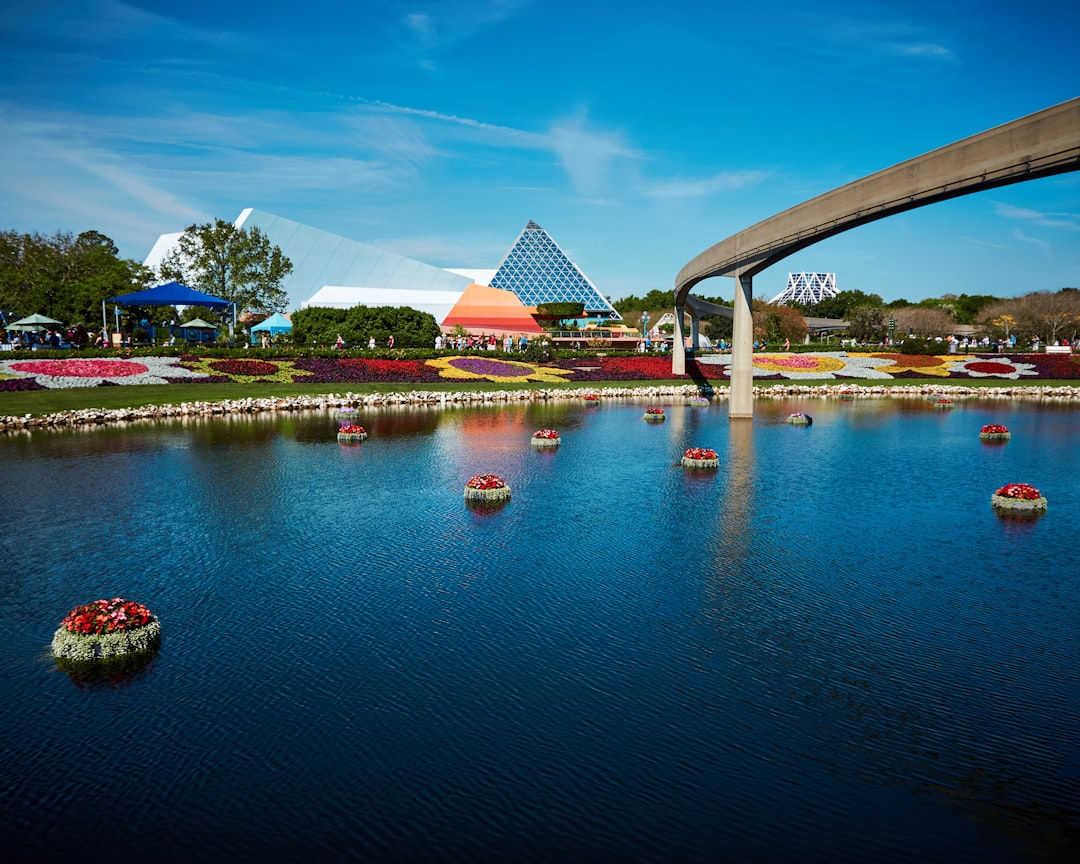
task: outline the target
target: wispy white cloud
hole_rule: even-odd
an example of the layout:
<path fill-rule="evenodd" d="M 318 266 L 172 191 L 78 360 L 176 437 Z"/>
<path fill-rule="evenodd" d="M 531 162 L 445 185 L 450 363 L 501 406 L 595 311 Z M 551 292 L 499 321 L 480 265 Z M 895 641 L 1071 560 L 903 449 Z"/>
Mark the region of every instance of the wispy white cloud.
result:
<path fill-rule="evenodd" d="M 960 239 L 966 242 L 985 247 L 997 249 L 1007 249 L 1007 245 L 994 243 L 978 238 L 967 236 L 961 236 Z"/>
<path fill-rule="evenodd" d="M 106 55 L 114 50 L 122 49 L 125 54 L 142 49 L 147 55 L 168 54 L 168 49 L 177 45 L 197 46 L 215 50 L 232 50 L 247 42 L 246 37 L 240 33 L 217 28 L 202 28 L 194 26 L 178 18 L 157 13 L 117 0 L 55 0 L 45 7 L 34 0 L 13 0 L 4 4 L 0 16 L 0 33 L 11 37 L 22 47 L 31 44 L 42 46 L 63 45 L 64 50 Z"/>
<path fill-rule="evenodd" d="M 883 47 L 885 51 L 890 51 L 896 55 L 904 57 L 951 61 L 955 60 L 955 56 L 951 50 L 937 43 L 921 42 L 910 42 L 884 43 Z"/>
<path fill-rule="evenodd" d="M 403 16 L 402 24 L 413 44 L 413 49 L 421 66 L 428 69 L 436 69 L 435 55 L 449 50 L 484 33 L 516 15 L 523 9 L 532 4 L 533 0 L 455 0 L 455 2 L 432 2 L 421 4 Z"/>
<path fill-rule="evenodd" d="M 728 172 L 701 178 L 671 178 L 652 182 L 648 186 L 646 195 L 655 198 L 682 199 L 704 198 L 719 194 L 743 189 L 759 184 L 768 176 L 766 172 L 754 170 L 741 170 Z"/>
<path fill-rule="evenodd" d="M 610 189 L 613 172 L 623 160 L 639 160 L 642 154 L 626 143 L 622 132 L 597 129 L 591 125 L 584 110 L 580 110 L 572 116 L 554 124 L 547 133 L 546 144 L 556 155 L 578 193 L 593 197 Z"/>
<path fill-rule="evenodd" d="M 1012 236 L 1016 239 L 1023 242 L 1032 244 L 1047 252 L 1052 251 L 1051 244 L 1043 240 L 1028 236 L 1018 227 L 1014 229 Z"/>
<path fill-rule="evenodd" d="M 1071 230 L 1080 230 L 1080 215 L 1069 213 L 1049 213 L 1015 206 L 1000 202 L 994 202 L 994 210 L 995 214 L 1005 219 L 1018 220 L 1043 227 L 1060 228 Z"/>
<path fill-rule="evenodd" d="M 946 40 L 931 32 L 928 26 L 908 20 L 893 18 L 872 19 L 822 15 L 816 9 L 813 16 L 806 19 L 806 30 L 813 34 L 812 50 L 831 54 L 861 63 L 875 58 L 892 59 L 899 57 L 926 61 L 953 63 L 959 60 Z M 874 10 L 874 6 L 867 6 L 866 10 Z"/>

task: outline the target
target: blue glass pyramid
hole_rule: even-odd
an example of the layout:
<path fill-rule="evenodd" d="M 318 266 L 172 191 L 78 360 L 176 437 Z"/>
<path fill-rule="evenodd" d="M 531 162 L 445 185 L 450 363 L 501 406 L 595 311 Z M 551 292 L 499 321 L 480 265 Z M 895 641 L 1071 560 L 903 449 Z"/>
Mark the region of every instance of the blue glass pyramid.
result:
<path fill-rule="evenodd" d="M 517 295 L 525 306 L 534 306 L 548 302 L 583 302 L 586 316 L 598 316 L 617 319 L 621 317 L 579 268 L 538 224 L 530 220 L 514 244 L 504 257 L 489 284 L 493 287 L 511 291 Z"/>

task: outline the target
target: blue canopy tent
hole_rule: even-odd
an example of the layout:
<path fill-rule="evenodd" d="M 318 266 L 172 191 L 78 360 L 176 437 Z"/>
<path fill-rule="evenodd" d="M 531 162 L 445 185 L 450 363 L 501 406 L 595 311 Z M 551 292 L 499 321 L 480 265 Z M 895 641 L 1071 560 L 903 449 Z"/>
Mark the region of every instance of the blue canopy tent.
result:
<path fill-rule="evenodd" d="M 206 294 L 174 281 L 133 293 L 110 298 L 102 301 L 103 323 L 104 329 L 108 330 L 105 304 L 109 302 L 128 307 L 149 306 L 200 306 L 213 309 L 225 309 L 232 307 L 233 314 L 230 323 L 230 336 L 234 331 L 234 324 L 236 317 L 235 303 Z"/>
<path fill-rule="evenodd" d="M 290 333 L 292 326 L 291 321 L 280 313 L 276 312 L 265 320 L 251 328 L 252 337 L 254 338 L 256 333 L 266 333 L 271 338 L 280 333 Z"/>

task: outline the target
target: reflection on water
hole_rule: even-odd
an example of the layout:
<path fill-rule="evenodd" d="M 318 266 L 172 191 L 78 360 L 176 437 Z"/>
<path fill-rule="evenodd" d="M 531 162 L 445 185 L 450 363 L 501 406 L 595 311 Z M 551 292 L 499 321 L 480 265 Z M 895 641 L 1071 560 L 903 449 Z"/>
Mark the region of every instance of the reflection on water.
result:
<path fill-rule="evenodd" d="M 831 402 L 790 398 L 760 403 L 755 421 L 728 422 L 725 406 L 665 405 L 667 423 L 644 423 L 642 402 L 588 409 L 572 403 L 439 410 L 406 406 L 360 412 L 368 440 L 341 446 L 333 411 L 33 433 L 0 439 L 0 550 L 8 565 L 0 587 L 0 671 L 5 693 L 5 760 L 10 780 L 0 793 L 0 831 L 19 840 L 15 856 L 41 860 L 76 852 L 91 834 L 126 856 L 154 836 L 156 858 L 274 860 L 314 854 L 327 860 L 488 861 L 715 861 L 718 848 L 732 861 L 1070 861 L 1080 847 L 1076 802 L 1080 779 L 1080 640 L 1072 553 L 1080 479 L 1080 411 L 973 400 L 939 412 L 924 400 Z M 148 604 L 163 621 L 163 650 L 153 662 L 115 681 L 68 679 L 43 652 L 61 616 L 75 604 L 118 593 Z M 1034 482 L 1051 501 L 1048 513 L 1034 522 L 999 518 L 988 505 L 991 491 L 1007 482 Z M 499 508 L 467 508 L 461 491 L 471 475 L 492 472 L 507 479 L 514 496 Z M 678 460 L 693 445 L 718 450 L 719 472 L 683 471 Z M 977 433 L 988 422 L 1006 423 L 1014 436 L 1005 446 L 985 447 Z M 561 447 L 539 451 L 528 443 L 536 428 L 558 428 Z M 812 428 L 785 424 L 794 410 L 813 415 Z"/>

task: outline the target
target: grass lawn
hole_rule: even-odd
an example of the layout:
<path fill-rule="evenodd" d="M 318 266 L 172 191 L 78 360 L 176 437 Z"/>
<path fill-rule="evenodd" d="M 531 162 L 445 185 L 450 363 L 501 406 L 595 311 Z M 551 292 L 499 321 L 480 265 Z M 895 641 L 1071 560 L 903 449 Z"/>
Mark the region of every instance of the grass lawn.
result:
<path fill-rule="evenodd" d="M 688 385 L 688 380 L 642 381 L 499 384 L 484 382 L 449 382 L 437 384 L 392 384 L 212 383 L 117 386 L 10 392 L 0 393 L 0 416 L 42 415 L 91 408 L 117 409 L 191 402 L 212 402 L 235 399 L 354 393 L 359 394 L 419 391 L 447 392 L 569 389 L 628 388 Z M 782 388 L 826 385 L 852 387 L 934 385 L 945 387 L 993 388 L 1026 386 L 1080 386 L 1078 380 L 1019 381 L 995 379 L 928 379 L 863 380 L 774 380 L 755 382 L 755 387 Z M 726 381 L 710 381 L 715 386 L 724 386 Z"/>

